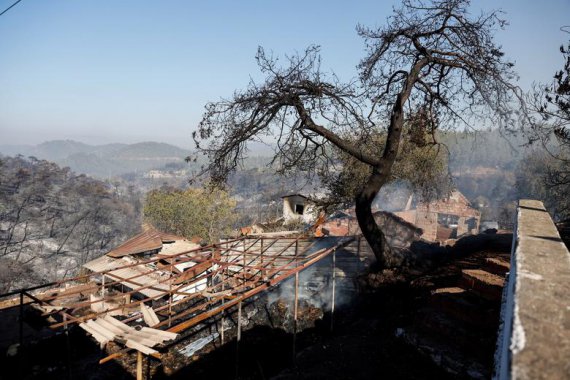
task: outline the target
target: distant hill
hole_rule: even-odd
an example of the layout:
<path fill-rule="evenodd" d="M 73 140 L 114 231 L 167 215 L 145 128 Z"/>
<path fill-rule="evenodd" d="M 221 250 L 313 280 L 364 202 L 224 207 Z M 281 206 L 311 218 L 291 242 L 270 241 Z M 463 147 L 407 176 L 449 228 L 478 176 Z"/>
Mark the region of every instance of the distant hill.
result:
<path fill-rule="evenodd" d="M 169 144 L 153 142 L 144 142 L 132 144 L 117 144 L 91 145 L 71 140 L 53 140 L 35 146 L 27 145 L 6 145 L 0 146 L 0 155 L 13 156 L 20 154 L 26 157 L 33 156 L 37 158 L 52 161 L 62 166 L 69 166 L 73 171 L 103 178 L 133 172 L 146 171 L 152 169 L 160 168 L 169 163 L 181 162 L 192 152 Z"/>

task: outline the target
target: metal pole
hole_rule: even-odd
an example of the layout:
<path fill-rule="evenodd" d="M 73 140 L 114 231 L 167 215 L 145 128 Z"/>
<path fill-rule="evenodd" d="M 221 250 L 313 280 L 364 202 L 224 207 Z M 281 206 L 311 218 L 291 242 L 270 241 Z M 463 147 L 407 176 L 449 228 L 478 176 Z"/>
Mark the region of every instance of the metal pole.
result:
<path fill-rule="evenodd" d="M 173 300 L 172 291 L 172 286 L 173 278 L 172 280 L 173 274 L 173 266 L 172 262 L 170 268 L 171 276 L 171 280 L 169 286 L 169 296 L 168 315 L 168 326 L 171 327 L 172 305 L 172 298 Z"/>
<path fill-rule="evenodd" d="M 261 279 L 264 280 L 265 280 L 265 276 L 263 262 L 263 255 L 264 241 L 262 237 L 260 240 L 260 255 L 261 253 L 260 259 L 261 265 L 260 263 L 261 269 Z"/>
<path fill-rule="evenodd" d="M 331 314 L 331 323 L 330 327 L 331 333 L 333 330 L 334 318 L 335 302 L 335 298 L 336 276 L 336 248 L 333 252 L 332 257 L 332 293 Z"/>
<path fill-rule="evenodd" d="M 68 327 L 67 320 L 67 315 L 64 314 L 63 317 L 64 325 L 64 329 L 66 340 L 67 367 L 68 379 L 70 380 L 72 379 L 71 368 L 71 361 L 70 357 L 71 353 L 70 342 Z"/>
<path fill-rule="evenodd" d="M 238 304 L 238 324 L 237 337 L 237 341 L 238 343 L 241 339 L 241 326 L 242 308 L 242 304 L 241 300 Z"/>
<path fill-rule="evenodd" d="M 105 276 L 103 273 L 102 278 L 102 306 L 103 312 L 105 309 Z"/>
<path fill-rule="evenodd" d="M 298 298 L 299 276 L 299 272 L 295 272 L 295 285 L 294 312 L 294 316 L 293 337 L 293 365 L 296 366 L 296 336 L 297 332 L 298 314 Z"/>
<path fill-rule="evenodd" d="M 246 268 L 245 270 L 246 264 L 246 252 L 245 241 L 244 239 L 243 250 L 244 248 L 243 255 L 243 262 L 242 273 L 243 283 L 247 282 L 246 281 Z"/>
<path fill-rule="evenodd" d="M 19 348 L 20 352 L 22 350 L 23 342 L 23 320 L 24 316 L 23 309 L 23 303 L 24 293 L 20 292 L 19 316 Z"/>
<path fill-rule="evenodd" d="M 24 358 L 23 353 L 24 355 L 23 346 L 23 321 L 24 317 L 23 306 L 24 293 L 20 291 L 19 317 L 19 345 L 18 349 L 19 363 L 19 370 L 21 378 L 24 378 Z"/>
<path fill-rule="evenodd" d="M 224 334 L 225 310 L 222 310 L 221 315 L 221 332 L 220 330 L 221 344 L 223 345 L 225 341 L 224 336 Z M 223 294 L 225 286 L 224 270 L 222 270 L 221 275 L 222 282 L 221 287 L 221 291 Z M 222 302 L 221 300 L 222 307 L 222 309 L 225 303 L 225 298 L 226 297 L 222 296 Z"/>
<path fill-rule="evenodd" d="M 235 375 L 237 379 L 239 376 L 239 343 L 241 339 L 241 325 L 242 307 L 242 303 L 241 300 L 238 304 L 238 324 L 237 329 L 236 348 L 236 352 Z"/>

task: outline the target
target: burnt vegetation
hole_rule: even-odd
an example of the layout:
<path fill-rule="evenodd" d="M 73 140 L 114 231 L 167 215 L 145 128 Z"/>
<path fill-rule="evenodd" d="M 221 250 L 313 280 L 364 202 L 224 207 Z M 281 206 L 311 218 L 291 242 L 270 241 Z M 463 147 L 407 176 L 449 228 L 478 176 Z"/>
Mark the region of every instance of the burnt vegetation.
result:
<path fill-rule="evenodd" d="M 530 144 L 539 145 L 538 154 L 528 157 L 527 168 L 538 175 L 540 180 L 531 184 L 527 188 L 533 188 L 534 192 L 539 194 L 547 206 L 555 210 L 555 217 L 561 219 L 570 217 L 570 204 L 568 197 L 570 190 L 570 55 L 570 41 L 569 44 L 560 46 L 560 50 L 563 60 L 562 69 L 554 73 L 552 84 L 538 84 L 529 95 L 529 116 L 525 131 L 527 137 Z"/>
<path fill-rule="evenodd" d="M 112 186 L 81 174 L 75 174 L 67 168 L 62 168 L 53 163 L 31 157 L 27 159 L 20 156 L 0 158 L 0 259 L 2 270 L 0 274 L 0 292 L 4 293 L 11 289 L 40 284 L 75 275 L 83 264 L 107 251 L 139 228 L 140 201 L 133 189 L 123 194 L 116 192 Z"/>

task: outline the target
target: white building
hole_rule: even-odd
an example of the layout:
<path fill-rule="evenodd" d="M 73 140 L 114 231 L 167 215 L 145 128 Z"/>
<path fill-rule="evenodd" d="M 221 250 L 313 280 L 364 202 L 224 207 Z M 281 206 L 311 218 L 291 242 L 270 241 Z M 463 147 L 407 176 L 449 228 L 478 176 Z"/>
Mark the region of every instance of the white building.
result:
<path fill-rule="evenodd" d="M 307 196 L 300 194 L 290 194 L 282 197 L 283 201 L 283 214 L 284 222 L 287 223 L 297 221 L 301 221 L 305 223 L 310 224 L 314 222 L 318 216 L 318 213 L 313 202 Z"/>

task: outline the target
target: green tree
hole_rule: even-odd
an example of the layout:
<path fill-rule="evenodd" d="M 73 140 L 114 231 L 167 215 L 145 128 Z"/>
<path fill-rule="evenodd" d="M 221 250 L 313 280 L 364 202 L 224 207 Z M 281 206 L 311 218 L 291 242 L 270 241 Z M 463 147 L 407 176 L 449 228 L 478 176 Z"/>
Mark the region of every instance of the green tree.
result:
<path fill-rule="evenodd" d="M 144 216 L 146 220 L 161 230 L 190 238 L 198 236 L 211 242 L 218 242 L 220 238 L 229 233 L 232 229 L 235 218 L 234 210 L 236 203 L 227 192 L 219 189 L 212 189 L 190 188 L 186 190 L 168 189 L 153 190 L 147 194 L 144 206 Z"/>
<path fill-rule="evenodd" d="M 392 168 L 390 182 L 394 182 L 404 186 L 410 191 L 415 193 L 426 201 L 432 200 L 448 194 L 452 188 L 452 182 L 448 170 L 448 150 L 439 145 L 431 143 L 426 139 L 430 137 L 426 131 L 425 126 L 421 125 L 415 117 L 404 126 L 404 134 L 408 137 L 402 141 L 400 150 Z M 326 199 L 319 201 L 326 207 L 337 208 L 338 206 L 348 207 L 354 203 L 354 198 L 363 187 L 372 173 L 372 168 L 339 149 L 335 149 L 335 154 L 338 158 L 340 166 L 340 171 L 323 171 L 320 175 L 322 182 L 328 190 L 329 195 Z M 386 134 L 382 133 L 369 136 L 377 147 L 385 144 Z"/>

